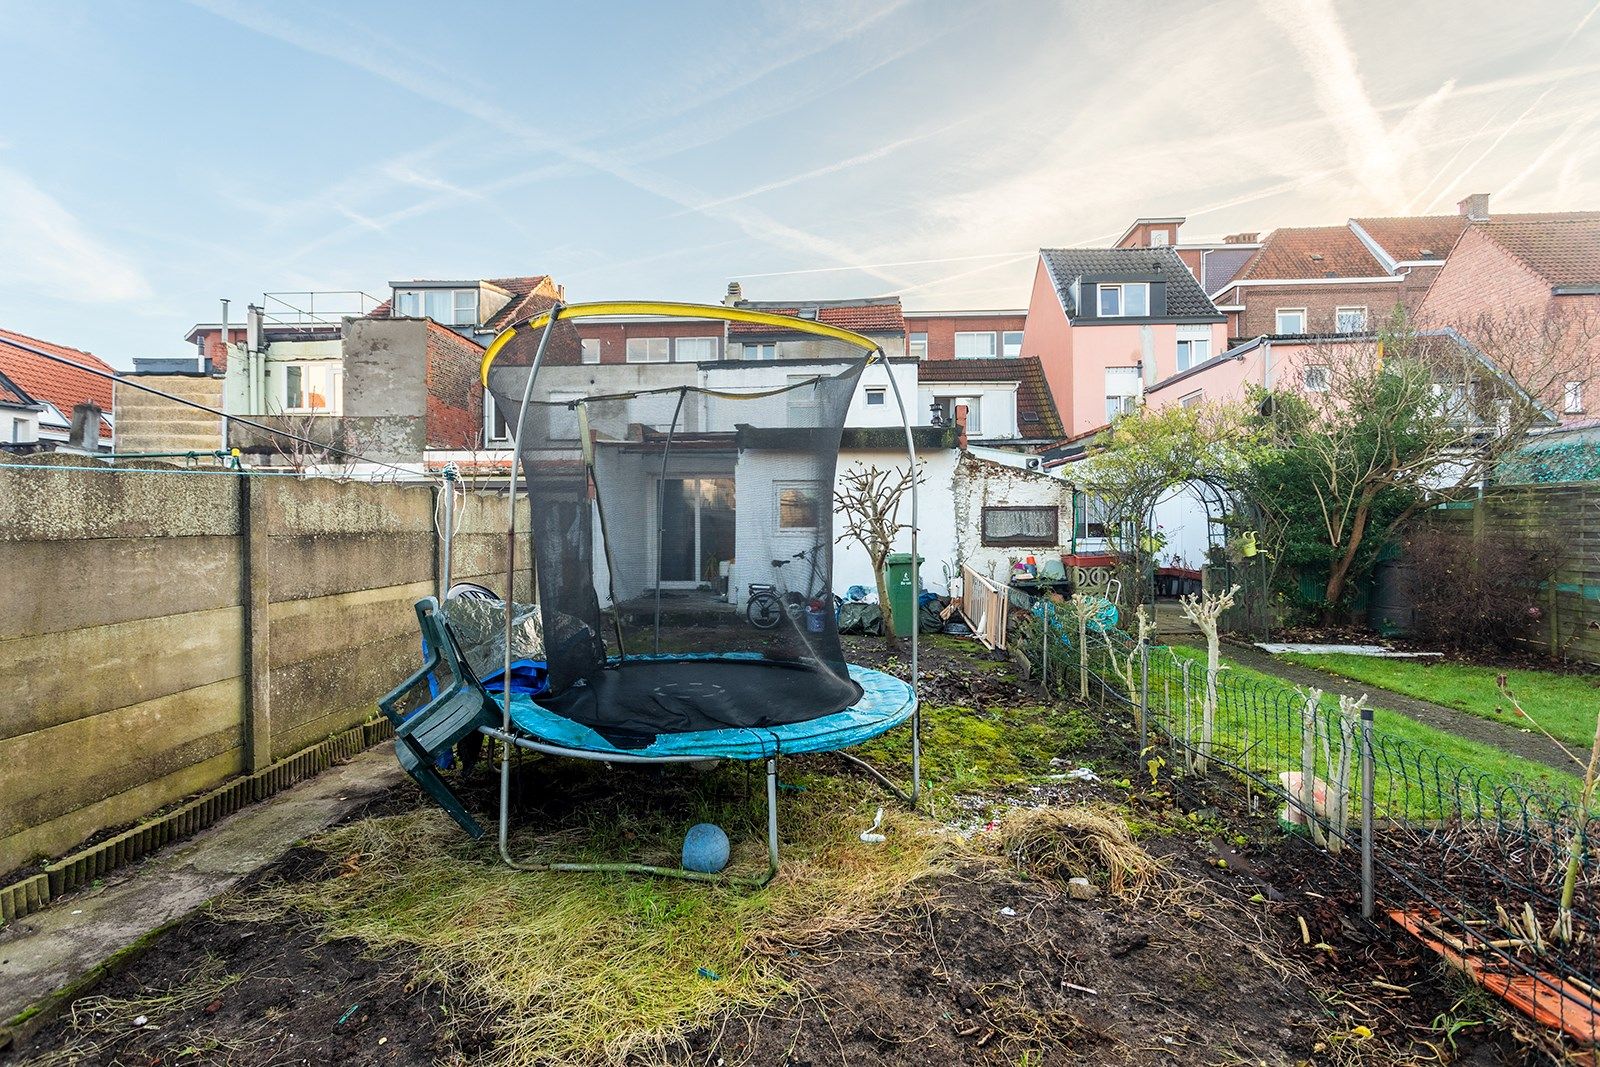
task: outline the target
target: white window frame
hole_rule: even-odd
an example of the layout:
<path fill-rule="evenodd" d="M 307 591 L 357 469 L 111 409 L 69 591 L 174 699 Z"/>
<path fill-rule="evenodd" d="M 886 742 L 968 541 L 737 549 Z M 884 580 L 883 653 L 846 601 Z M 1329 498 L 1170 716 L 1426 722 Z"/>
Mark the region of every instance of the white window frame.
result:
<path fill-rule="evenodd" d="M 1305 334 L 1307 325 L 1307 311 L 1305 307 L 1293 308 L 1275 308 L 1275 335 L 1284 335 L 1293 336 Z M 1284 315 L 1298 315 L 1300 319 L 1300 328 L 1296 330 L 1284 330 L 1283 325 L 1283 319 Z"/>
<path fill-rule="evenodd" d="M 446 326 L 478 325 L 479 290 L 475 288 L 451 289 L 437 288 L 395 289 L 394 309 L 396 316 L 416 318 L 427 317 Z M 427 305 L 430 297 L 444 300 L 449 306 L 449 315 L 445 318 L 427 314 Z"/>
<path fill-rule="evenodd" d="M 497 435 L 495 431 L 497 407 L 493 396 L 486 391 L 484 397 L 484 440 L 487 445 L 510 444 L 513 439 L 513 432 L 508 419 L 504 420 L 506 431 L 504 435 Z"/>
<path fill-rule="evenodd" d="M 671 337 L 635 337 L 629 336 L 626 342 L 626 362 L 631 363 L 666 363 L 671 361 Z"/>
<path fill-rule="evenodd" d="M 705 336 L 680 337 L 673 339 L 673 362 L 709 362 L 718 360 L 718 337 L 707 335 Z M 709 344 L 709 354 L 704 356 L 685 356 L 683 350 L 685 342 L 705 342 Z"/>
<path fill-rule="evenodd" d="M 285 390 L 283 412 L 288 414 L 342 415 L 342 381 L 343 371 L 342 362 L 323 360 L 321 361 L 293 361 L 277 364 L 283 369 Z M 289 371 L 292 367 L 301 369 L 301 377 L 304 382 L 304 369 L 309 368 L 331 372 L 330 391 L 332 395 L 327 406 L 322 408 L 292 406 L 288 392 L 289 384 Z"/>
<path fill-rule="evenodd" d="M 775 342 L 744 342 L 741 348 L 741 358 L 754 361 L 775 361 L 777 357 L 777 347 Z"/>
<path fill-rule="evenodd" d="M 953 351 L 954 359 L 995 359 L 998 351 L 998 335 L 993 331 L 959 331 L 954 333 Z M 970 344 L 980 338 L 987 338 L 987 351 L 974 354 L 962 354 L 962 343 L 964 339 Z"/>
<path fill-rule="evenodd" d="M 1169 232 L 1165 229 L 1153 229 L 1150 234 L 1150 241 L 1151 247 L 1167 247 L 1170 242 Z"/>
<path fill-rule="evenodd" d="M 926 359 L 928 354 L 928 336 L 926 332 L 910 332 L 908 336 L 908 355 L 918 359 Z"/>
<path fill-rule="evenodd" d="M 1324 364 L 1309 364 L 1302 368 L 1301 379 L 1303 389 L 1307 392 L 1315 393 L 1328 392 L 1331 386 L 1331 366 Z"/>
<path fill-rule="evenodd" d="M 823 520 L 827 499 L 822 483 L 816 481 L 803 480 L 799 481 L 778 481 L 774 483 L 772 502 L 772 528 L 780 534 L 810 533 L 818 530 Z M 797 490 L 810 493 L 815 501 L 816 523 L 808 526 L 784 526 L 782 500 L 784 492 L 789 490 Z"/>
<path fill-rule="evenodd" d="M 816 410 L 820 402 L 820 398 L 817 392 L 818 374 L 791 374 L 786 377 L 785 384 L 789 391 L 785 394 L 787 412 L 791 426 L 803 426 L 815 420 Z M 795 419 L 796 414 L 806 416 L 801 420 Z"/>
<path fill-rule="evenodd" d="M 1187 328 L 1179 326 L 1176 344 L 1176 357 L 1175 364 L 1177 372 L 1183 372 L 1203 362 L 1211 357 L 1211 334 L 1208 327 L 1197 330 L 1188 330 L 1188 336 L 1185 335 Z M 1203 346 L 1203 352 L 1196 358 L 1195 345 Z"/>
<path fill-rule="evenodd" d="M 1203 390 L 1196 390 L 1178 397 L 1178 406 L 1185 408 L 1197 405 L 1203 401 Z"/>
<path fill-rule="evenodd" d="M 1368 310 L 1367 306 L 1345 306 L 1335 308 L 1335 332 L 1341 334 L 1365 332 L 1367 328 Z M 1349 329 L 1345 328 L 1341 318 L 1348 313 L 1360 313 L 1360 324 Z"/>
<path fill-rule="evenodd" d="M 1001 342 L 1001 358 L 1020 358 L 1024 335 L 1024 331 L 1018 330 L 1014 331 L 1002 331 Z M 1014 344 L 1010 339 L 1015 338 Z"/>
<path fill-rule="evenodd" d="M 1096 318 L 1142 318 L 1150 316 L 1150 282 L 1126 282 L 1124 283 L 1096 283 Z M 1144 310 L 1131 314 L 1128 309 L 1127 293 L 1131 290 L 1144 290 Z M 1108 314 L 1104 311 L 1103 294 L 1108 291 L 1117 291 L 1117 311 Z"/>
<path fill-rule="evenodd" d="M 1585 383 L 1581 380 L 1570 380 L 1565 383 L 1563 394 L 1563 413 L 1568 415 L 1581 414 L 1585 412 L 1584 399 L 1584 387 Z"/>
<path fill-rule="evenodd" d="M 586 365 L 599 364 L 601 361 L 603 345 L 602 339 L 597 337 L 581 338 L 581 363 Z"/>
<path fill-rule="evenodd" d="M 886 406 L 886 401 L 887 387 L 867 387 L 865 390 L 865 404 L 868 406 Z"/>
<path fill-rule="evenodd" d="M 1132 413 L 1137 410 L 1142 393 L 1142 378 L 1137 367 L 1106 367 L 1104 377 L 1107 423 L 1111 422 L 1119 415 Z M 1114 378 L 1129 382 L 1135 390 L 1131 393 L 1113 393 L 1111 389 Z M 1115 412 L 1111 410 L 1114 402 L 1117 408 Z M 1114 375 L 1113 372 L 1126 372 Z"/>

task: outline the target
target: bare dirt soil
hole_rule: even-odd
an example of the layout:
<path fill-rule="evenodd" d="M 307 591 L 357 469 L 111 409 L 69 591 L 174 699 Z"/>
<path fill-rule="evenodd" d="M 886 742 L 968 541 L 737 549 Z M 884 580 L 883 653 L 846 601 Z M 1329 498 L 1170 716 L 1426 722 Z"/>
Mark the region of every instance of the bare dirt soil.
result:
<path fill-rule="evenodd" d="M 995 789 L 984 803 L 1071 804 L 1090 798 L 1123 809 L 1140 845 L 1167 866 L 1161 884 L 1136 901 L 1107 895 L 1074 901 L 1057 881 L 978 862 L 942 877 L 885 915 L 864 915 L 855 930 L 791 950 L 784 964 L 795 992 L 762 1009 L 735 1013 L 692 1033 L 669 1061 L 686 1064 L 1093 1064 L 1523 1063 L 1521 1048 L 1488 1023 L 1418 947 L 1390 926 L 1361 924 L 1352 874 L 1300 839 L 1283 836 L 1269 812 L 1251 812 L 1236 787 L 1178 791 L 1138 771 L 1124 740 L 1108 730 L 1091 748 L 1060 753 L 1070 765 L 1091 757 L 1108 780 L 1118 759 L 1130 777 L 1119 783 L 1046 782 Z M 175 926 L 10 1055 L 9 1062 L 97 1065 L 223 1064 L 262 1067 L 297 1065 L 473 1063 L 493 1051 L 495 1020 L 488 1008 L 419 978 L 416 960 L 403 950 L 378 953 L 351 939 L 329 940 L 317 925 L 294 914 L 227 920 L 203 912 Z M 928 705 L 957 705 L 993 714 L 1040 700 L 980 646 L 943 640 L 925 645 L 921 662 Z M 262 872 L 255 881 L 337 878 L 338 858 L 301 846 Z M 904 670 L 904 659 L 863 638 L 848 651 L 852 661 Z M 385 797 L 354 818 L 411 810 L 423 802 L 408 786 Z M 1459 1016 L 1475 1024 L 1451 1029 L 1447 1044 L 1439 1020 Z"/>

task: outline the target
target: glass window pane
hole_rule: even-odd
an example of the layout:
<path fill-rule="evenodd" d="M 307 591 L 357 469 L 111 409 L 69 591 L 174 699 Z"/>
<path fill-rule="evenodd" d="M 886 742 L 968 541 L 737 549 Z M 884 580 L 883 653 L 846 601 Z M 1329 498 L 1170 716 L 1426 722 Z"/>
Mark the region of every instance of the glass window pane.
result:
<path fill-rule="evenodd" d="M 1148 302 L 1149 288 L 1147 284 L 1129 284 L 1122 287 L 1123 307 L 1122 315 L 1130 316 L 1142 316 L 1148 314 Z"/>
<path fill-rule="evenodd" d="M 601 342 L 599 338 L 583 338 L 581 342 L 582 354 L 582 362 L 586 364 L 599 364 L 601 354 Z"/>
<path fill-rule="evenodd" d="M 982 514 L 982 540 L 988 545 L 1007 544 L 1044 546 L 1054 545 L 1057 541 L 1057 509 L 1053 507 L 985 507 Z"/>
<path fill-rule="evenodd" d="M 927 334 L 923 332 L 910 334 L 908 355 L 921 359 L 925 359 L 927 355 Z"/>
<path fill-rule="evenodd" d="M 396 313 L 403 317 L 418 317 L 422 314 L 421 305 L 421 294 L 416 291 L 401 291 L 398 295 L 396 306 Z"/>
<path fill-rule="evenodd" d="M 666 338 L 647 338 L 631 337 L 627 339 L 626 356 L 628 362 L 667 362 L 669 358 L 669 348 L 670 340 Z"/>
<path fill-rule="evenodd" d="M 448 324 L 452 323 L 454 314 L 453 293 L 449 290 L 429 290 L 424 293 L 424 314 L 437 322 Z"/>
<path fill-rule="evenodd" d="M 477 323 L 478 290 L 474 289 L 454 290 L 454 317 L 452 321 L 459 325 L 471 325 Z"/>
<path fill-rule="evenodd" d="M 1117 316 L 1121 314 L 1121 291 L 1118 287 L 1109 285 L 1102 285 L 1098 287 L 1099 299 L 1099 316 Z"/>
<path fill-rule="evenodd" d="M 780 529 L 814 529 L 818 526 L 819 510 L 819 494 L 815 486 L 786 486 L 779 489 L 778 504 L 778 525 Z"/>
<path fill-rule="evenodd" d="M 1023 335 L 1023 331 L 1006 331 L 1003 336 L 1003 344 L 1002 355 L 1007 358 L 1015 358 L 1021 356 L 1021 351 Z"/>
<path fill-rule="evenodd" d="M 714 337 L 688 337 L 675 339 L 675 359 L 679 362 L 694 362 L 715 360 L 717 353 L 717 343 Z"/>
<path fill-rule="evenodd" d="M 993 358 L 995 354 L 995 334 L 991 332 L 957 332 L 954 338 L 954 353 L 956 358 Z"/>

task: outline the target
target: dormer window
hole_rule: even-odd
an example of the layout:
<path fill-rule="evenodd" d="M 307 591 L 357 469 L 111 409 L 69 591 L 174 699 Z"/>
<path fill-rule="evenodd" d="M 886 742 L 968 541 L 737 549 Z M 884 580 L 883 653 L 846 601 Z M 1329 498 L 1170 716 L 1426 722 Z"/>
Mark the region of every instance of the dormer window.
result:
<path fill-rule="evenodd" d="M 1140 282 L 1115 284 L 1100 283 L 1097 287 L 1099 317 L 1141 317 L 1149 315 L 1149 283 Z"/>
<path fill-rule="evenodd" d="M 443 325 L 476 325 L 478 321 L 478 300 L 479 292 L 476 288 L 464 289 L 442 289 L 396 290 L 395 305 L 397 314 L 402 317 L 427 317 Z"/>

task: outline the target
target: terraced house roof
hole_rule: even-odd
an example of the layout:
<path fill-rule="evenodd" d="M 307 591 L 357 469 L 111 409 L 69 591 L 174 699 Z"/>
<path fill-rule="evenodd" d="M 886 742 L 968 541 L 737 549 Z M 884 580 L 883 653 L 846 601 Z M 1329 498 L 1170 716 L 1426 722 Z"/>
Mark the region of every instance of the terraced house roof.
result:
<path fill-rule="evenodd" d="M 19 345 L 25 345 L 52 353 L 82 366 L 113 374 L 115 369 L 95 355 L 0 328 L 0 373 L 32 398 L 53 405 L 64 419 L 70 419 L 73 408 L 80 403 L 91 400 L 102 409 L 102 427 L 109 431 L 110 424 L 107 417 L 112 411 L 112 383 L 109 379 L 46 359 Z"/>
<path fill-rule="evenodd" d="M 1582 213 L 1592 216 L 1586 218 L 1573 213 L 1565 217 L 1539 220 L 1525 218 L 1513 221 L 1494 220 L 1477 224 L 1482 232 L 1555 287 L 1600 285 L 1600 213 Z"/>
<path fill-rule="evenodd" d="M 1094 249 L 1043 248 L 1041 254 L 1069 319 L 1078 315 L 1073 294 L 1073 281 L 1083 277 L 1106 277 L 1121 274 L 1140 276 L 1159 275 L 1166 284 L 1166 318 L 1221 318 L 1215 306 L 1194 276 L 1172 248 Z"/>

